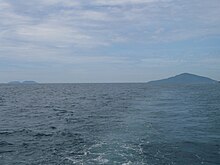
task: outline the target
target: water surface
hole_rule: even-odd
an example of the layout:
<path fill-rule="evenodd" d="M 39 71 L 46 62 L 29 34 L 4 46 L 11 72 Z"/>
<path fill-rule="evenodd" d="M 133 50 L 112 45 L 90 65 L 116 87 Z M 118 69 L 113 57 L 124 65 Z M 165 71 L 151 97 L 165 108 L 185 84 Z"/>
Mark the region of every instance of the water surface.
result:
<path fill-rule="evenodd" d="M 94 165 L 103 164 L 110 165 L 114 164 L 119 165 L 139 165 L 143 164 L 150 165 L 195 165 L 199 164 L 210 165 L 216 165 L 220 164 L 220 85 L 192 85 L 170 86 L 151 86 L 147 84 L 39 84 L 37 85 L 0 85 L 0 164 L 4 165 L 37 165 L 41 164 L 46 165 L 68 165 L 75 164 Z"/>

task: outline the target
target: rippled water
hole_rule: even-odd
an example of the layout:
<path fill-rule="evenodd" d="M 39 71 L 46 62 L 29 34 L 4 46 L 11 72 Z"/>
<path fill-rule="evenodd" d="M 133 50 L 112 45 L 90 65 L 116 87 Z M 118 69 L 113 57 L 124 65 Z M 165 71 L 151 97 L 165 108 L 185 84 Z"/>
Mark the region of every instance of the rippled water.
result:
<path fill-rule="evenodd" d="M 38 85 L 0 85 L 0 165 L 13 164 L 30 165 L 65 165 L 74 164 L 95 165 L 102 164 L 139 165 L 143 164 L 150 165 L 195 165 L 199 164 L 210 165 L 216 165 L 220 164 L 220 85 L 184 86 L 150 86 L 147 84 L 42 84 Z"/>

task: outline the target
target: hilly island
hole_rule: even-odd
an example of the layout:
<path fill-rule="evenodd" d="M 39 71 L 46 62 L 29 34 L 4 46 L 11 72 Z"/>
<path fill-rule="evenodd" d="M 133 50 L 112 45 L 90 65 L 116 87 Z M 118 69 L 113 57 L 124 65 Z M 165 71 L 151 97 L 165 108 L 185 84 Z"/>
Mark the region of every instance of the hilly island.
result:
<path fill-rule="evenodd" d="M 219 82 L 217 81 L 206 77 L 195 75 L 196 74 L 185 73 L 181 73 L 183 74 L 176 75 L 176 76 L 164 79 L 152 81 L 148 82 L 148 84 L 155 85 L 172 84 L 214 84 Z"/>

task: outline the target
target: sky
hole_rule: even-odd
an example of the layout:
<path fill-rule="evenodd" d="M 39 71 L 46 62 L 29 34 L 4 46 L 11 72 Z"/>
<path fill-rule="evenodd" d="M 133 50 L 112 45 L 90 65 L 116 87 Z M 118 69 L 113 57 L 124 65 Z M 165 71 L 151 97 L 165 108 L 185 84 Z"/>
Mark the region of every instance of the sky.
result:
<path fill-rule="evenodd" d="M 32 80 L 44 83 L 86 83 L 109 82 L 144 82 L 168 77 L 185 72 L 206 76 L 220 81 L 220 0 L 27 0 L 0 0 L 0 82 Z"/>

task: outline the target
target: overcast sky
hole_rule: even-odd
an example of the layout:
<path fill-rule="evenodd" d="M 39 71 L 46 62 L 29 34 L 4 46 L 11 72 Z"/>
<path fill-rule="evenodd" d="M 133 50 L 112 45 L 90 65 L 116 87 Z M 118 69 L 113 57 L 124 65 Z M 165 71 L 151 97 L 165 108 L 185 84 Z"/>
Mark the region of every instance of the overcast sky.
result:
<path fill-rule="evenodd" d="M 34 80 L 40 82 L 145 82 L 151 80 L 159 79 L 175 75 L 184 72 L 188 72 L 220 80 L 220 0 L 0 0 L 0 82 L 6 82 L 14 80 Z"/>

